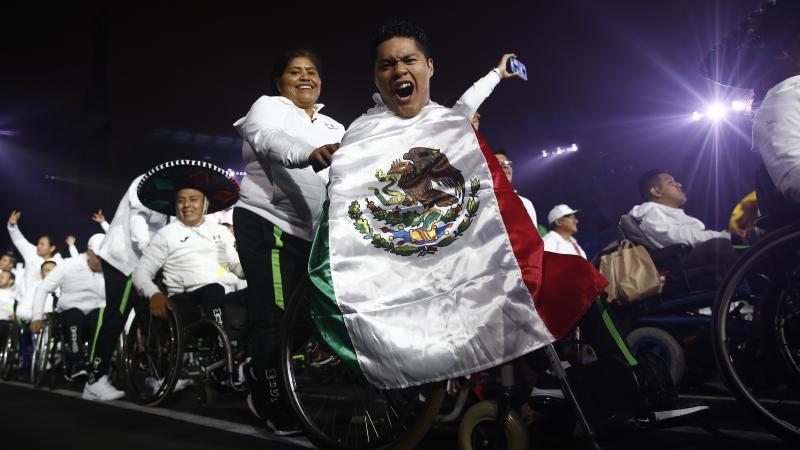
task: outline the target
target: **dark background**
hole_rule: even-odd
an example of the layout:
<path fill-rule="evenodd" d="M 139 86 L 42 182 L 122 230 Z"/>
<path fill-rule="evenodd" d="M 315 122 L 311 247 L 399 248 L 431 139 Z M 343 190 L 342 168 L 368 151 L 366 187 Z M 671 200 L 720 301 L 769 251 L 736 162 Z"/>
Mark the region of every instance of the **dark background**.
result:
<path fill-rule="evenodd" d="M 378 25 L 390 18 L 406 18 L 425 28 L 431 40 L 435 69 L 431 92 L 435 101 L 458 95 L 494 66 L 503 52 L 512 51 L 528 66 L 530 81 L 504 80 L 482 107 L 482 132 L 492 147 L 506 147 L 515 165 L 515 187 L 535 204 L 541 222 L 556 202 L 581 209 L 578 239 L 590 252 L 614 238 L 613 228 L 619 215 L 641 201 L 635 191 L 637 177 L 649 168 L 665 167 L 684 183 L 689 199 L 685 209 L 715 229 L 725 228 L 734 203 L 748 192 L 758 156 L 750 151 L 750 125 L 746 119 L 731 119 L 718 125 L 688 120 L 692 110 L 703 110 L 711 99 L 730 100 L 747 96 L 748 92 L 717 87 L 700 76 L 697 67 L 707 51 L 760 2 L 750 0 L 586 1 L 515 2 L 379 2 L 369 3 L 257 2 L 71 3 L 59 6 L 3 5 L 0 19 L 0 212 L 5 218 L 12 209 L 22 210 L 21 229 L 32 242 L 41 233 L 53 233 L 60 244 L 67 233 L 77 234 L 81 251 L 87 238 L 99 229 L 88 217 L 100 207 L 110 218 L 130 180 L 156 164 L 177 157 L 201 158 L 241 171 L 240 141 L 231 126 L 268 87 L 272 61 L 286 49 L 306 45 L 322 55 L 324 113 L 347 125 L 371 105 L 372 79 L 370 39 Z M 580 152 L 544 160 L 540 150 L 576 142 Z M 0 249 L 12 246 L 6 234 L 0 233 Z"/>

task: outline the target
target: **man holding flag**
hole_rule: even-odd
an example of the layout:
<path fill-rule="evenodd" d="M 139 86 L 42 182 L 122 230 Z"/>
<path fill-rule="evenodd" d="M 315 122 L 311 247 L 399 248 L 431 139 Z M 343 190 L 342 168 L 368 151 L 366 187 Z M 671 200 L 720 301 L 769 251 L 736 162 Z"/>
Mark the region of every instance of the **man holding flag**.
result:
<path fill-rule="evenodd" d="M 498 365 L 541 347 L 568 333 L 605 286 L 605 280 L 582 258 L 544 253 L 541 238 L 490 149 L 463 116 L 430 101 L 429 81 L 435 70 L 424 31 L 404 21 L 384 26 L 374 42 L 376 105 L 350 126 L 331 166 L 328 200 L 316 235 L 309 264 L 310 277 L 318 292 L 313 306 L 335 320 L 324 323 L 326 340 L 346 364 L 357 366 L 371 384 L 386 389 L 412 386 L 467 374 Z"/>

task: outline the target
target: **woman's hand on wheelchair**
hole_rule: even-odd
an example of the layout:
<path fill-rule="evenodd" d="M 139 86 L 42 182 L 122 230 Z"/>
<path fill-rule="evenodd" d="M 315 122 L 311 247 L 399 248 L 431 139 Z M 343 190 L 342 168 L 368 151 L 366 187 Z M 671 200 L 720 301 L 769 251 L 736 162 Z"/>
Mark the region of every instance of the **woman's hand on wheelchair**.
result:
<path fill-rule="evenodd" d="M 166 296 L 162 292 L 158 292 L 150 297 L 149 304 L 149 309 L 150 313 L 154 316 L 162 319 L 166 319 L 167 317 L 168 301 Z"/>
<path fill-rule="evenodd" d="M 30 328 L 33 333 L 38 333 L 41 329 L 42 325 L 42 321 L 40 320 L 35 320 L 31 323 Z"/>

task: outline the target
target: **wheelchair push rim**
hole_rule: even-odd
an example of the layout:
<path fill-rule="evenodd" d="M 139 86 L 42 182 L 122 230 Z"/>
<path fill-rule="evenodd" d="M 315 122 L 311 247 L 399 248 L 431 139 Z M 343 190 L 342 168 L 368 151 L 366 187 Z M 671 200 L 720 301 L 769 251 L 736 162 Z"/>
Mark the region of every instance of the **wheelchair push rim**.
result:
<path fill-rule="evenodd" d="M 284 318 L 281 343 L 281 365 L 283 386 L 288 400 L 306 436 L 318 447 L 328 449 L 351 449 L 412 448 L 426 433 L 439 410 L 444 394 L 441 384 L 432 384 L 400 390 L 379 390 L 353 374 L 335 356 L 320 337 L 310 317 L 308 305 L 311 286 L 306 277 L 298 285 L 288 305 Z M 313 361 L 310 349 L 326 356 L 323 364 Z"/>
<path fill-rule="evenodd" d="M 129 398 L 137 403 L 147 406 L 157 406 L 167 398 L 176 385 L 181 368 L 183 344 L 180 318 L 174 307 L 169 309 L 166 321 L 155 317 L 148 312 L 137 313 L 126 337 L 124 351 L 124 367 L 127 373 L 127 389 Z"/>
<path fill-rule="evenodd" d="M 714 305 L 712 342 L 718 367 L 726 383 L 738 400 L 749 408 L 771 432 L 789 442 L 800 443 L 800 373 L 787 355 L 800 356 L 799 336 L 787 335 L 787 331 L 797 332 L 800 319 L 797 295 L 787 301 L 784 283 L 788 283 L 791 289 L 800 288 L 800 223 L 773 231 L 744 253 L 727 275 L 719 291 Z M 741 285 L 748 285 L 748 295 L 740 293 Z"/>

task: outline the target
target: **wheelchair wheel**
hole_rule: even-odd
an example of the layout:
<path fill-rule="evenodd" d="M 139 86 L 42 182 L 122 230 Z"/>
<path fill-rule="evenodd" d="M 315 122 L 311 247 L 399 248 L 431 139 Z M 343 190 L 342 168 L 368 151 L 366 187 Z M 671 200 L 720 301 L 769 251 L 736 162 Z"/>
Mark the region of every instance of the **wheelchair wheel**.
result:
<path fill-rule="evenodd" d="M 796 364 L 800 356 L 800 310 L 800 223 L 771 232 L 742 255 L 727 275 L 719 290 L 714 306 L 712 334 L 712 342 L 717 363 L 726 383 L 738 400 L 752 410 L 773 433 L 794 444 L 800 443 L 800 410 L 797 406 L 800 394 L 796 389 L 800 376 Z M 747 293 L 742 293 L 742 285 L 749 288 Z"/>
<path fill-rule="evenodd" d="M 14 322 L 9 322 L 7 330 L 7 335 L 2 343 L 0 342 L 1 347 L 0 348 L 0 379 L 9 380 L 17 364 L 18 358 L 18 351 L 20 331 L 18 325 Z"/>
<path fill-rule="evenodd" d="M 55 349 L 55 338 L 56 332 L 54 328 L 54 322 L 51 316 L 48 316 L 42 320 L 42 326 L 36 337 L 36 341 L 31 363 L 31 381 L 36 388 L 41 387 L 45 380 L 47 374 L 53 370 L 53 356 Z"/>
<path fill-rule="evenodd" d="M 630 347 L 633 354 L 637 356 L 640 351 L 647 350 L 662 358 L 668 369 L 674 385 L 678 386 L 685 374 L 686 370 L 686 357 L 682 346 L 671 334 L 661 328 L 653 327 L 640 327 L 630 332 L 626 338 L 626 342 Z"/>
<path fill-rule="evenodd" d="M 473 405 L 466 413 L 460 423 L 458 432 L 459 450 L 529 450 L 529 438 L 527 430 L 519 414 L 515 411 L 510 411 L 505 426 L 505 433 L 500 436 L 494 436 L 497 432 L 498 407 L 496 402 L 486 400 Z"/>
<path fill-rule="evenodd" d="M 166 320 L 153 317 L 149 312 L 141 311 L 137 313 L 125 340 L 123 367 L 127 369 L 127 390 L 129 398 L 137 403 L 147 406 L 156 406 L 162 403 L 173 390 L 178 379 L 182 364 L 183 347 L 182 324 L 174 306 L 170 303 Z"/>
<path fill-rule="evenodd" d="M 399 390 L 379 390 L 353 375 L 325 345 L 312 322 L 309 312 L 309 295 L 312 288 L 308 280 L 304 279 L 297 287 L 286 309 L 282 332 L 281 359 L 282 376 L 287 397 L 305 434 L 317 447 L 325 449 L 357 450 L 368 449 L 410 449 L 421 440 L 430 427 L 442 403 L 445 389 L 439 383 Z M 309 348 L 328 356 L 322 361 L 311 361 Z"/>

